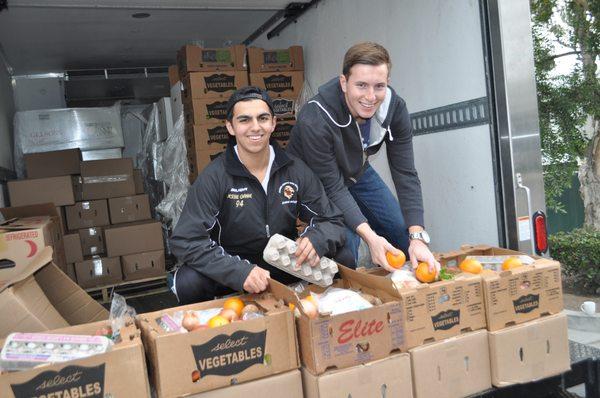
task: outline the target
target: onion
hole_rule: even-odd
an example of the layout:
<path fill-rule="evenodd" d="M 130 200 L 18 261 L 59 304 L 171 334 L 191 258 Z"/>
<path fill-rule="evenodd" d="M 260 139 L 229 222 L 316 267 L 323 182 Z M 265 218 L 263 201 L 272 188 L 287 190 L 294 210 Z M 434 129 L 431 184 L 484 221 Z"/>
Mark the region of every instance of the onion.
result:
<path fill-rule="evenodd" d="M 198 318 L 195 313 L 191 312 L 186 312 L 183 317 L 182 322 L 182 327 L 186 329 L 187 331 L 191 331 L 195 329 L 199 324 L 200 326 L 200 322 Z"/>
<path fill-rule="evenodd" d="M 242 310 L 242 314 L 253 312 L 256 313 L 260 312 L 257 306 L 253 304 L 249 304 L 245 306 L 244 306 Z"/>
<path fill-rule="evenodd" d="M 226 308 L 220 312 L 220 315 L 229 320 L 229 322 L 232 322 L 238 320 L 239 318 L 236 311 L 232 309 Z"/>

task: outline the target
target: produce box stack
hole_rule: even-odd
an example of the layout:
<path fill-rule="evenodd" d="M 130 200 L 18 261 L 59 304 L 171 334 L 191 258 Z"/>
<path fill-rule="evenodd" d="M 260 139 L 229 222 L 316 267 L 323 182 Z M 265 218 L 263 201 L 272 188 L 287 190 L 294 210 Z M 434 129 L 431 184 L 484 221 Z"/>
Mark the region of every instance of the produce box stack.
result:
<path fill-rule="evenodd" d="M 301 46 L 292 46 L 286 49 L 270 50 L 253 47 L 248 47 L 250 85 L 260 87 L 266 90 L 273 100 L 275 111 L 278 121 L 276 129 L 272 136 L 278 140 L 281 146 L 286 147 L 291 130 L 295 123 L 297 103 L 302 91 L 304 80 L 304 73 L 303 50 Z"/>
<path fill-rule="evenodd" d="M 294 318 L 290 309 L 274 296 L 270 289 L 260 295 L 251 294 L 205 302 L 138 315 L 137 322 L 142 332 L 142 338 L 146 350 L 151 381 L 159 398 L 187 396 L 209 397 L 256 396 L 261 393 L 270 397 L 283 397 L 302 398 L 302 390 Z"/>
<path fill-rule="evenodd" d="M 570 363 L 567 330 L 567 318 L 563 311 L 563 302 L 560 264 L 552 259 L 526 255 L 515 251 L 483 245 L 475 246 L 464 245 L 460 250 L 439 255 L 441 264 L 449 269 L 457 269 L 481 275 L 489 342 L 489 354 L 491 366 L 491 381 L 494 386 L 502 387 L 518 383 L 524 383 L 559 374 L 570 369 Z"/>
<path fill-rule="evenodd" d="M 205 166 L 224 150 L 228 141 L 228 133 L 225 125 L 227 100 L 234 91 L 248 84 L 246 57 L 246 46 L 238 45 L 226 48 L 204 48 L 192 45 L 186 45 L 181 48 L 177 55 L 178 63 L 177 67 L 182 86 L 181 97 L 184 115 L 186 144 L 190 171 L 189 179 L 192 183 Z"/>

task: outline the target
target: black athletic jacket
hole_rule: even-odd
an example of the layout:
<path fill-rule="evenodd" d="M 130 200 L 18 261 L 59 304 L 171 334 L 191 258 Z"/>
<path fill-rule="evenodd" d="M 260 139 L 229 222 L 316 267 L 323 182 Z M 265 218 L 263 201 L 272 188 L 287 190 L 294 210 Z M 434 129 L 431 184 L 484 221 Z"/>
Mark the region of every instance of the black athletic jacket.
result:
<path fill-rule="evenodd" d="M 319 176 L 329 197 L 342 212 L 346 223 L 353 230 L 362 223 L 367 221 L 347 188 L 355 183 L 362 174 L 368 162 L 367 157 L 376 153 L 385 141 L 390 169 L 396 191 L 407 226 L 416 225 L 424 226 L 421 186 L 414 164 L 412 140 L 412 128 L 408 111 L 404 100 L 398 96 L 392 88 L 388 87 L 385 99 L 371 120 L 371 145 L 364 151 L 362 145 L 359 126 L 348 110 L 338 77 L 319 87 L 318 93 L 301 110 L 291 134 L 291 139 L 286 151 L 302 159 Z"/>
<path fill-rule="evenodd" d="M 297 236 L 296 223 L 297 217 L 309 224 L 303 235 L 309 238 L 319 256 L 327 255 L 332 257 L 343 242 L 345 231 L 342 214 L 328 199 L 319 180 L 303 161 L 284 152 L 272 141 L 275 157 L 271 170 L 267 195 L 259 182 L 238 159 L 232 144 L 228 146 L 227 150 L 208 165 L 190 188 L 184 208 L 170 240 L 172 251 L 180 261 L 219 283 L 236 290 L 242 290 L 243 284 L 255 264 L 270 271 L 273 278 L 289 280 L 289 275 L 267 264 L 262 258 L 262 253 L 271 235 L 278 233 L 295 240 Z"/>

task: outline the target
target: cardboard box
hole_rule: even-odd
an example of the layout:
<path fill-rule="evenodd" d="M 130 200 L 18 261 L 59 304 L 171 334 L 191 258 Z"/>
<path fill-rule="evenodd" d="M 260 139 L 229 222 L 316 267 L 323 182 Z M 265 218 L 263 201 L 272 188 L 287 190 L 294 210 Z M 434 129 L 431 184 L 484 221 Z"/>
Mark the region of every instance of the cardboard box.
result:
<path fill-rule="evenodd" d="M 242 397 L 248 396 L 255 397 L 267 396 L 270 398 L 303 398 L 302 379 L 300 371 L 296 369 L 282 374 L 263 378 L 210 391 L 190 396 L 192 398 L 219 398 Z"/>
<path fill-rule="evenodd" d="M 498 387 L 502 387 L 514 384 L 534 381 L 559 374 L 570 369 L 570 361 L 567 328 L 567 316 L 563 313 L 548 316 L 525 323 L 489 333 L 489 338 L 492 384 Z"/>
<path fill-rule="evenodd" d="M 304 71 L 303 50 L 302 46 L 292 46 L 286 49 L 264 49 L 256 47 L 251 47 L 247 48 L 248 56 L 249 69 L 251 73 L 273 71 Z"/>
<path fill-rule="evenodd" d="M 227 99 L 217 98 L 209 98 L 207 99 L 193 99 L 188 102 L 184 102 L 184 120 L 186 124 L 205 124 L 213 122 L 220 121 L 224 124 L 227 116 Z"/>
<path fill-rule="evenodd" d="M 74 205 L 68 206 L 65 207 L 65 211 L 68 229 L 74 231 L 79 229 L 92 227 L 110 225 L 108 207 L 106 199 L 79 202 Z"/>
<path fill-rule="evenodd" d="M 66 266 L 66 270 L 65 272 L 70 279 L 76 283 L 77 283 L 77 281 L 74 263 L 67 263 Z"/>
<path fill-rule="evenodd" d="M 181 82 L 179 82 L 172 86 L 170 90 L 171 105 L 172 117 L 175 124 L 179 118 L 183 115 L 183 107 L 182 94 L 183 86 Z"/>
<path fill-rule="evenodd" d="M 224 150 L 226 147 L 230 136 L 226 127 L 221 121 L 215 123 L 199 125 L 186 125 L 185 127 L 186 147 L 189 153 L 195 152 L 197 150 Z"/>
<path fill-rule="evenodd" d="M 304 71 L 293 71 L 291 72 L 275 72 L 253 73 L 250 74 L 250 85 L 262 88 L 266 90 L 271 98 L 274 99 L 281 97 L 295 98 L 296 99 L 299 97 L 303 87 L 304 81 Z"/>
<path fill-rule="evenodd" d="M 82 251 L 83 255 L 86 256 L 102 254 L 106 252 L 106 247 L 103 227 L 91 227 L 89 228 L 80 229 L 78 232 L 80 239 Z"/>
<path fill-rule="evenodd" d="M 108 199 L 108 205 L 110 213 L 110 220 L 112 224 L 118 224 L 146 220 L 151 219 L 149 199 L 147 194 L 143 194 L 139 195 L 114 198 Z"/>
<path fill-rule="evenodd" d="M 30 179 L 80 174 L 80 163 L 82 159 L 80 149 L 70 149 L 37 153 L 27 154 L 23 155 L 27 176 Z"/>
<path fill-rule="evenodd" d="M 284 96 L 272 99 L 275 116 L 280 120 L 284 119 L 295 118 L 296 114 L 297 98 L 287 96 Z"/>
<path fill-rule="evenodd" d="M 285 147 L 289 141 L 290 135 L 291 137 L 291 132 L 296 122 L 295 120 L 278 120 L 274 131 L 271 136 L 271 140 L 272 139 L 276 140 L 281 147 Z"/>
<path fill-rule="evenodd" d="M 236 45 L 225 48 L 204 48 L 193 45 L 185 45 L 177 52 L 177 64 L 181 80 L 190 72 L 209 71 L 218 71 L 247 70 L 246 57 L 246 47 L 243 45 Z"/>
<path fill-rule="evenodd" d="M 75 263 L 75 270 L 78 284 L 83 288 L 89 288 L 114 284 L 121 282 L 123 278 L 120 259 L 119 257 L 107 257 L 93 256 L 93 258 L 84 260 L 84 261 Z"/>
<path fill-rule="evenodd" d="M 171 87 L 180 81 L 179 73 L 177 65 L 170 65 L 168 68 L 168 72 L 170 87 Z"/>
<path fill-rule="evenodd" d="M 560 263 L 551 259 L 533 256 L 535 260 L 532 265 L 519 267 L 511 270 L 498 273 L 491 271 L 486 271 L 482 273 L 484 295 L 488 330 L 493 331 L 509 326 L 526 322 L 547 315 L 560 313 L 564 308 L 560 267 Z M 524 254 L 520 252 L 484 245 L 464 246 L 461 251 L 445 253 L 440 256 L 440 262 L 450 267 L 458 265 L 466 256 L 489 255 L 512 255 L 516 256 Z"/>
<path fill-rule="evenodd" d="M 89 200 L 135 195 L 135 184 L 133 178 L 133 163 L 131 158 L 122 158 L 120 159 L 112 159 L 85 161 L 81 163 L 81 176 L 83 181 L 82 190 L 82 199 Z"/>
<path fill-rule="evenodd" d="M 312 319 L 301 312 L 301 316 L 296 320 L 302 364 L 315 375 L 320 375 L 332 366 L 342 369 L 384 358 L 403 347 L 404 338 L 402 326 L 402 312 L 399 304 L 396 300 L 387 302 L 373 290 L 371 294 L 382 299 L 385 303 L 367 309 L 331 316 L 323 316 Z M 284 300 L 286 304 L 293 303 L 296 309 L 301 309 L 300 298 L 293 290 L 271 279 L 271 288 L 276 297 Z M 342 279 L 335 281 L 333 287 L 354 288 L 354 282 L 351 275 L 342 275 Z M 321 294 L 325 289 L 315 285 L 310 285 L 302 295 L 309 295 L 308 290 Z"/>
<path fill-rule="evenodd" d="M 206 302 L 138 315 L 138 320 L 147 354 L 151 379 L 160 398 L 187 395 L 229 386 L 233 383 L 240 383 L 286 372 L 298 368 L 299 364 L 293 313 L 268 293 L 258 295 L 248 295 L 239 297 L 246 303 L 255 303 L 264 313 L 264 317 L 238 322 L 234 322 L 224 326 L 187 333 L 182 333 L 164 330 L 162 318 L 179 310 L 197 310 L 222 307 L 224 299 Z M 194 382 L 193 375 L 200 377 Z"/>
<path fill-rule="evenodd" d="M 17 207 L 1 208 L 0 213 L 6 221 L 0 224 L 0 260 L 3 264 L 2 268 L 6 271 L 1 274 L 6 279 L 0 278 L 0 286 L 15 275 L 20 273 L 22 268 L 28 264 L 46 246 L 53 247 L 53 260 L 63 270 L 66 264 L 62 233 L 56 208 L 50 204 Z"/>
<path fill-rule="evenodd" d="M 302 378 L 305 398 L 361 397 L 392 397 L 413 398 L 410 356 L 406 354 L 395 354 L 390 357 L 345 369 L 328 371 L 320 376 L 314 376 L 307 368 L 302 368 Z"/>
<path fill-rule="evenodd" d="M 66 263 L 74 263 L 83 261 L 83 254 L 81 242 L 79 233 L 71 233 L 73 234 L 68 234 L 63 237 L 65 252 L 65 257 Z"/>
<path fill-rule="evenodd" d="M 402 349 L 406 350 L 429 342 L 438 341 L 464 333 L 486 328 L 485 314 L 481 279 L 480 275 L 464 274 L 457 275 L 454 280 L 440 281 L 428 284 L 422 284 L 414 289 L 397 289 L 390 278 L 385 277 L 389 272 L 379 268 L 360 272 L 341 266 L 340 273 L 346 277 L 352 279 L 354 287 L 366 293 L 379 296 L 385 300 L 397 300 L 400 307 L 400 321 L 403 332 L 403 340 Z"/>
<path fill-rule="evenodd" d="M 188 74 L 183 80 L 183 84 L 182 101 L 187 102 L 193 99 L 216 98 L 223 98 L 227 100 L 235 90 L 248 85 L 248 76 L 246 71 L 221 71 L 219 72 L 193 72 Z"/>
<path fill-rule="evenodd" d="M 139 331 L 133 324 L 121 328 L 120 333 L 122 337 L 121 341 L 112 346 L 111 350 L 105 353 L 66 362 L 47 365 L 24 371 L 7 373 L 0 375 L 0 396 L 9 398 L 28 397 L 131 397 L 150 396 L 144 353 Z M 48 333 L 54 333 L 94 335 L 96 331 L 110 324 L 109 320 L 84 325 L 68 327 L 63 329 L 53 330 Z"/>
<path fill-rule="evenodd" d="M 153 277 L 164 276 L 165 272 L 165 261 L 164 250 L 163 250 L 127 255 L 121 257 L 121 261 L 123 274 L 123 279 L 126 281 L 136 280 Z"/>
<path fill-rule="evenodd" d="M 454 397 L 458 398 L 472 395 L 491 388 L 491 374 L 487 331 L 482 330 L 465 334 L 441 341 L 414 348 L 410 351 L 413 379 L 414 398 L 447 398 Z"/>
<path fill-rule="evenodd" d="M 145 222 L 138 222 L 112 226 L 106 228 L 104 232 L 108 257 L 114 257 L 140 253 L 151 251 L 164 250 L 163 236 L 162 231 L 162 223 L 155 221 L 149 221 Z"/>
<path fill-rule="evenodd" d="M 145 193 L 144 186 L 144 182 L 143 175 L 141 169 L 134 169 L 134 171 L 133 178 L 134 176 L 135 193 L 136 195 Z"/>
<path fill-rule="evenodd" d="M 225 149 L 215 148 L 216 149 L 202 150 L 196 150 L 194 153 L 188 152 L 188 164 L 190 172 L 190 183 L 192 183 L 195 179 L 210 162 L 223 153 Z"/>
<path fill-rule="evenodd" d="M 63 206 L 59 207 L 55 207 L 57 215 L 58 213 L 58 218 L 61 232 L 63 235 L 68 233 L 66 218 L 65 208 L 66 207 Z"/>
<path fill-rule="evenodd" d="M 17 263 L 20 272 L 14 274 L 14 269 L 8 268 L 0 268 L 0 278 L 4 283 L 0 290 L 0 336 L 5 336 L 13 332 L 38 332 L 70 325 L 74 325 L 107 319 L 109 314 L 105 309 L 88 295 L 83 290 L 55 265 L 51 262 L 52 254 L 52 248 L 46 247 L 28 264 Z"/>
<path fill-rule="evenodd" d="M 63 176 L 59 177 L 51 177 L 35 179 L 16 180 L 8 181 L 8 187 L 11 206 L 23 206 L 47 203 L 52 203 L 56 206 L 63 206 L 75 204 L 75 200 L 73 184 L 71 176 Z"/>

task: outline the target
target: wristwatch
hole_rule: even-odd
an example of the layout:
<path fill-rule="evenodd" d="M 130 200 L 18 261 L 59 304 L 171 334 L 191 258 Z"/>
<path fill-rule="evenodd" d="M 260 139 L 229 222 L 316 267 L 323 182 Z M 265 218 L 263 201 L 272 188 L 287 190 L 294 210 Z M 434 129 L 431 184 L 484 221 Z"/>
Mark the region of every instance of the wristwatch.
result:
<path fill-rule="evenodd" d="M 413 233 L 409 233 L 409 239 L 412 240 L 419 240 L 425 243 L 425 244 L 429 244 L 430 242 L 430 238 L 428 234 L 425 230 L 421 230 L 423 231 Z"/>

